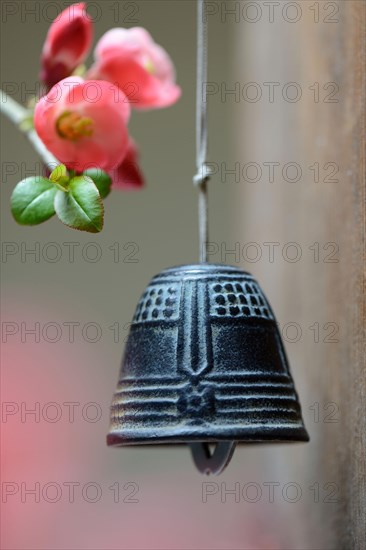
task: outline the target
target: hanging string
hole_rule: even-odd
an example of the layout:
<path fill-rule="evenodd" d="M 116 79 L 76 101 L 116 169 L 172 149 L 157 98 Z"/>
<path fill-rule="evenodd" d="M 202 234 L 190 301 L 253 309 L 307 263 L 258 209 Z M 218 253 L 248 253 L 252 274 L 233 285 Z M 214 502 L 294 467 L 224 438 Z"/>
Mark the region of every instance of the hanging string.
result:
<path fill-rule="evenodd" d="M 196 174 L 193 179 L 194 184 L 198 187 L 198 194 L 199 238 L 200 263 L 207 263 L 208 225 L 208 205 L 207 186 L 210 176 L 210 171 L 206 163 L 207 149 L 207 96 L 206 92 L 207 72 L 207 17 L 204 10 L 204 0 L 197 0 L 197 71 L 196 94 Z"/>

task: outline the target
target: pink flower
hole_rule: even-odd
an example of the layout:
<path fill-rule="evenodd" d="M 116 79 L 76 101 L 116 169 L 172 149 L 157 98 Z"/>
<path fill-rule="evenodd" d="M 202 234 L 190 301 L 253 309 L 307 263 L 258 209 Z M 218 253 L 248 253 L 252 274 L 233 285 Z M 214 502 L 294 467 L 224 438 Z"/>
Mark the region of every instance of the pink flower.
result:
<path fill-rule="evenodd" d="M 88 168 L 96 167 L 106 171 L 112 170 L 122 162 L 127 152 L 128 144 L 128 137 L 127 124 L 130 112 L 129 104 L 124 94 L 116 87 L 109 82 L 99 81 L 85 81 L 79 77 L 69 77 L 55 85 L 48 94 L 40 99 L 36 106 L 34 119 L 36 131 L 46 146 L 55 156 L 58 160 L 69 168 L 81 172 Z"/>
<path fill-rule="evenodd" d="M 124 92 L 135 109 L 142 109 L 166 107 L 175 103 L 181 95 L 181 90 L 175 83 L 175 72 L 173 64 L 165 50 L 154 42 L 149 33 L 144 28 L 136 27 L 130 29 L 116 28 L 109 31 L 102 36 L 95 49 L 95 63 L 91 68 L 88 74 L 88 78 L 108 80 L 119 86 Z"/>
<path fill-rule="evenodd" d="M 144 177 L 138 165 L 138 150 L 134 141 L 130 138 L 126 155 L 122 163 L 109 174 L 111 176 L 113 183 L 113 188 L 124 190 L 137 190 L 144 186 Z"/>
<path fill-rule="evenodd" d="M 43 49 L 41 61 L 42 65 L 40 77 L 43 82 L 47 85 L 48 89 L 61 80 L 71 75 L 74 70 L 79 64 L 83 62 L 91 46 L 92 38 L 92 23 L 85 10 L 85 3 L 78 3 L 67 7 L 50 26 Z"/>

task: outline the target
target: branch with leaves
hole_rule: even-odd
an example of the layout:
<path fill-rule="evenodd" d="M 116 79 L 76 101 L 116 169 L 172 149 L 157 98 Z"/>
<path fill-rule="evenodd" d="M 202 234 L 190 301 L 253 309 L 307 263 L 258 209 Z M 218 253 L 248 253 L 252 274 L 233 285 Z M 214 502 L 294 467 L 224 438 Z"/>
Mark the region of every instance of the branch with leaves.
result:
<path fill-rule="evenodd" d="M 166 107 L 173 104 L 179 99 L 181 92 L 175 81 L 174 67 L 167 53 L 154 42 L 146 30 L 138 27 L 129 29 L 116 28 L 105 33 L 96 45 L 94 64 L 87 70 L 83 64 L 92 43 L 92 23 L 83 2 L 67 7 L 51 25 L 42 51 L 40 79 L 45 88 L 45 94 L 33 100 L 27 109 L 1 91 L 0 110 L 25 134 L 44 163 L 46 175 L 36 175 L 22 180 L 14 189 L 11 200 L 11 209 L 16 222 L 25 225 L 34 225 L 44 222 L 56 214 L 65 225 L 78 230 L 96 233 L 102 230 L 104 217 L 103 201 L 112 189 L 139 189 L 145 184 L 138 162 L 138 150 L 128 131 L 128 124 L 132 109 L 142 110 Z"/>

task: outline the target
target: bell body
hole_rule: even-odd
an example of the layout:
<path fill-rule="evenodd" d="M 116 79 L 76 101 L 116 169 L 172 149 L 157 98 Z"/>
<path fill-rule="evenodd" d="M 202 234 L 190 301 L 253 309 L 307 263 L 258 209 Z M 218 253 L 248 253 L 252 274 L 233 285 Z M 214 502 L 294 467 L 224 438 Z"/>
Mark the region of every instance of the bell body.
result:
<path fill-rule="evenodd" d="M 258 284 L 251 275 L 234 267 L 210 264 L 201 264 L 167 269 L 153 278 L 141 298 L 134 316 L 111 409 L 111 425 L 107 440 L 109 445 L 211 442 L 229 441 L 256 442 L 305 441 L 309 439 L 302 420 L 300 406 L 275 318 L 268 302 Z"/>

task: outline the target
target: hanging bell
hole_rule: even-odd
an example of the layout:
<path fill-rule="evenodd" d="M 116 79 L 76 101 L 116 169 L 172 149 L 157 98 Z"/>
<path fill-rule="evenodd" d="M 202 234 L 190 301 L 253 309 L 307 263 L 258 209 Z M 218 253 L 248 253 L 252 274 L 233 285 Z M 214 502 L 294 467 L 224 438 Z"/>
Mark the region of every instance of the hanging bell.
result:
<path fill-rule="evenodd" d="M 116 392 L 111 406 L 111 426 L 107 439 L 108 445 L 160 444 L 189 443 L 196 466 L 203 473 L 220 473 L 230 461 L 236 443 L 309 441 L 309 437 L 303 423 L 300 406 L 275 318 L 270 306 L 258 284 L 251 275 L 236 268 L 223 265 L 202 264 L 168 268 L 152 279 L 140 300 L 132 322 Z M 212 454 L 209 447 L 217 446 Z"/>

